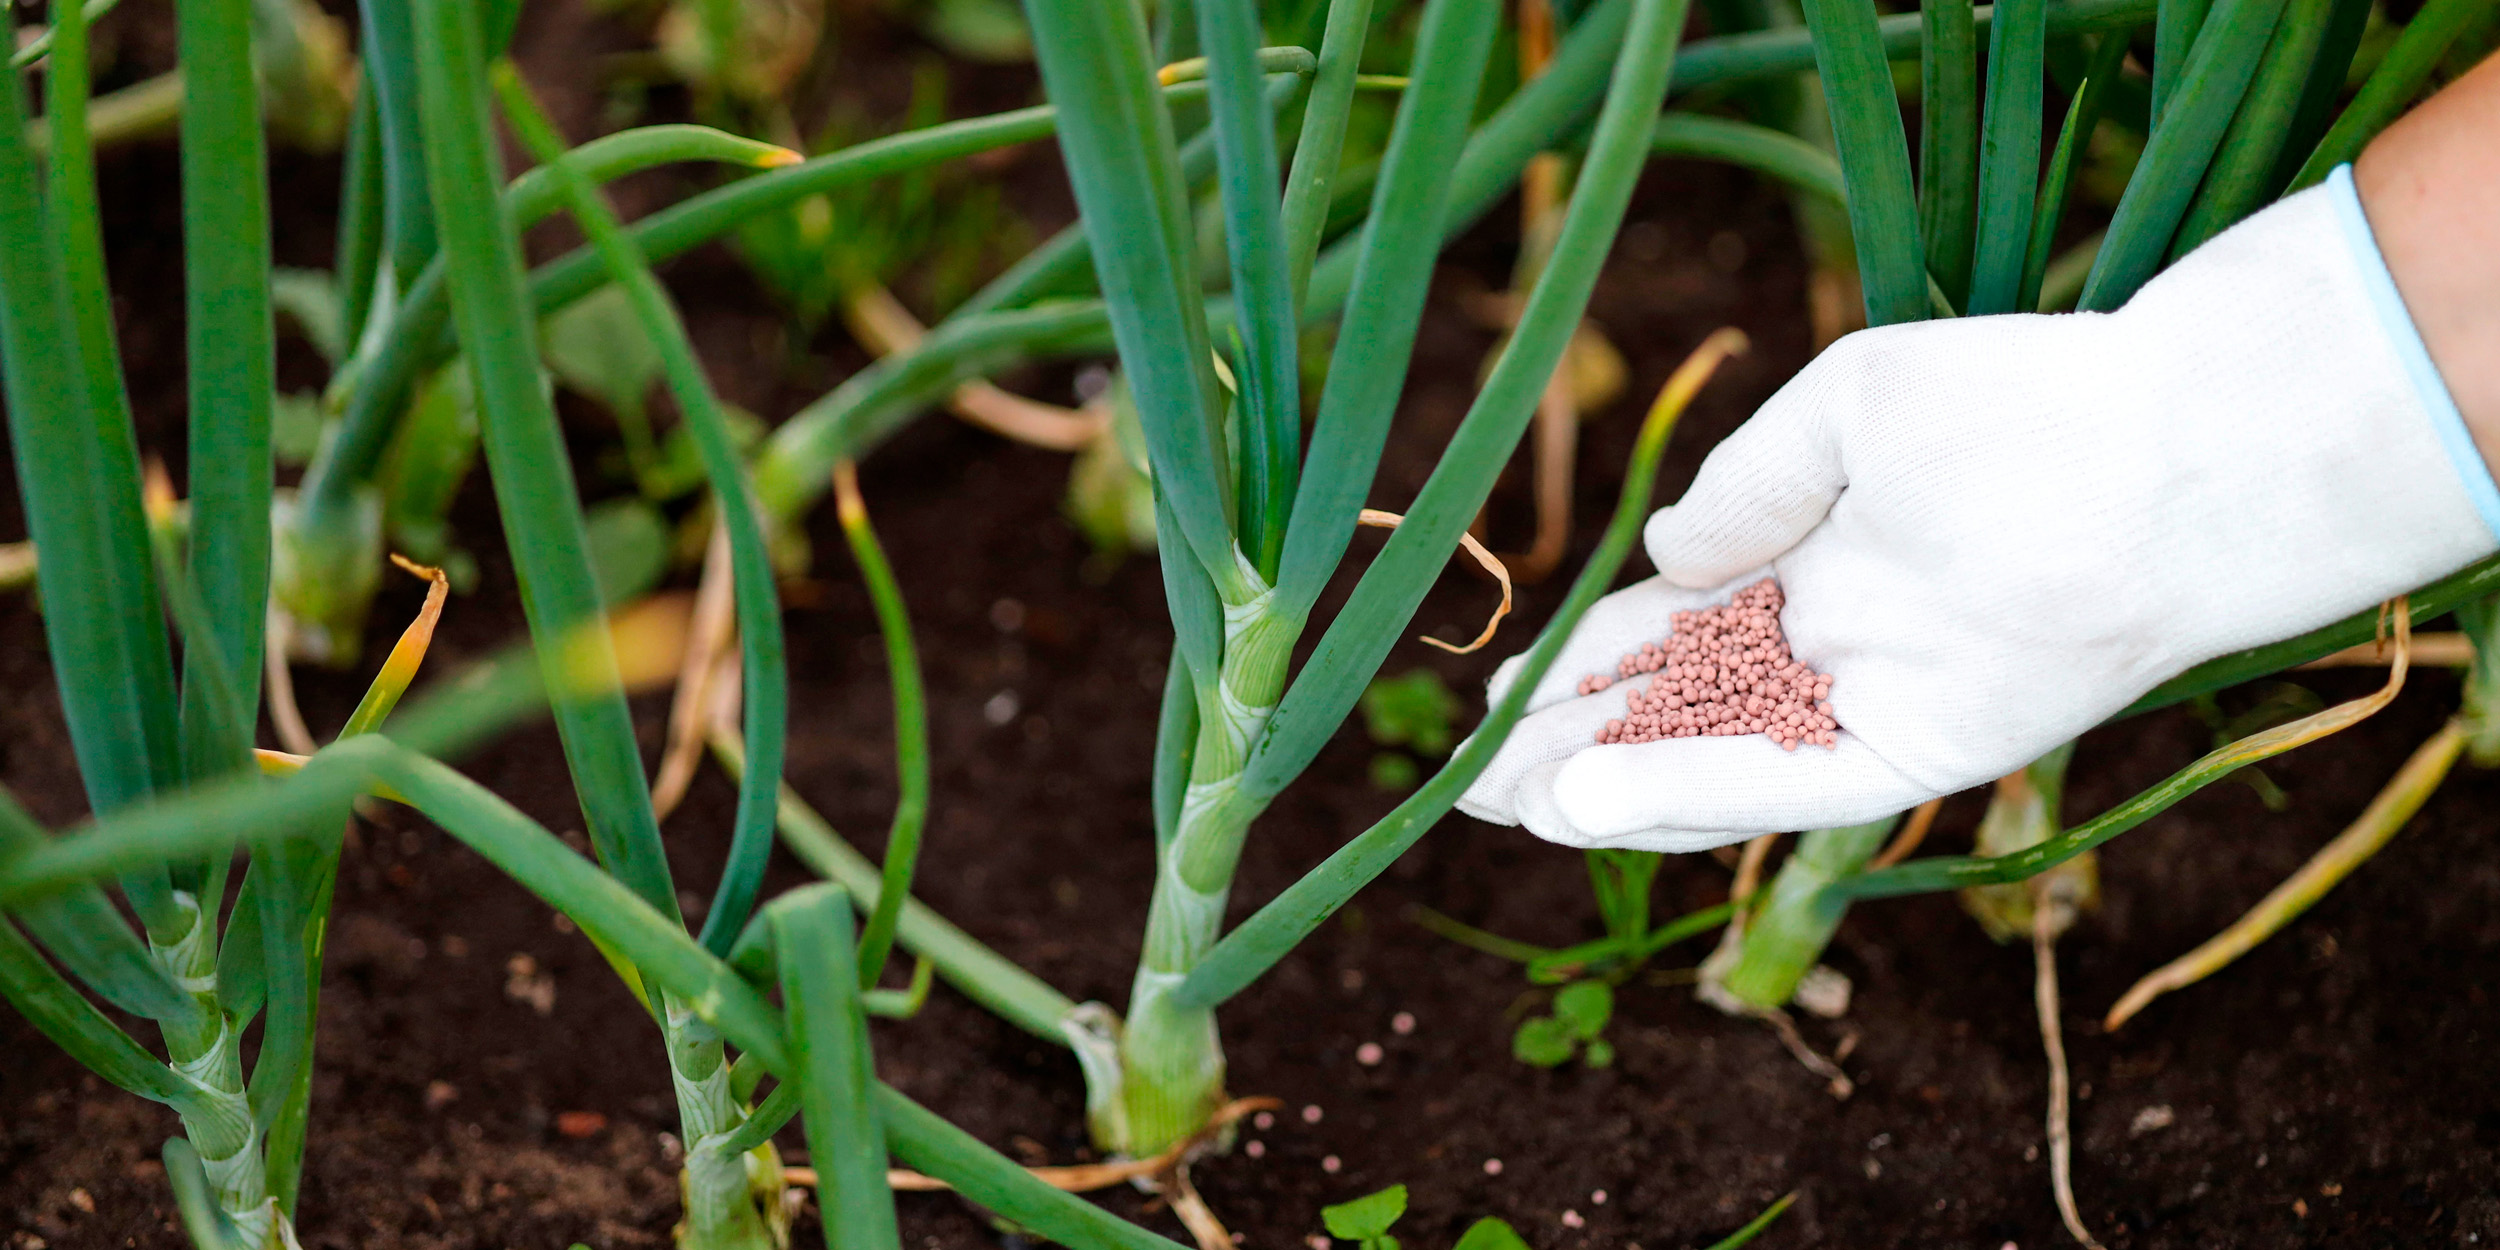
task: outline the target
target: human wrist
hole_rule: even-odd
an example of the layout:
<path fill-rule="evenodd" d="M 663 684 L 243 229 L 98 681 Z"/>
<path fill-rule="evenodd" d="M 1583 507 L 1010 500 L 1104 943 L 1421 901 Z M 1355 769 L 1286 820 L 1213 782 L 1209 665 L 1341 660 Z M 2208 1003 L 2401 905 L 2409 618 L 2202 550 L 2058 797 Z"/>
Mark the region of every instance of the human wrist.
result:
<path fill-rule="evenodd" d="M 2495 467 L 2500 465 L 2500 372 L 2494 372 L 2489 352 L 2466 350 L 2464 343 L 2478 336 L 2475 326 L 2495 297 L 2488 292 L 2479 300 L 2462 298 L 2447 279 L 2426 277 L 2418 221 L 2396 210 L 2397 228 L 2383 230 L 2352 166 L 2341 166 L 2316 193 L 2333 200 L 2339 224 L 2387 342 L 2411 382 L 2422 409 L 2486 527 L 2500 536 L 2500 483 L 2495 483 Z M 2383 206 L 2404 197 L 2383 195 L 2376 202 Z M 2399 255 L 2410 257 L 2402 272 L 2397 264 Z M 2500 321 L 2488 333 L 2500 336 Z"/>
<path fill-rule="evenodd" d="M 2354 184 L 2381 258 L 2486 467 L 2500 473 L 2500 148 L 2490 137 L 2500 125 L 2500 57 L 2469 72 L 2374 140 L 2354 167 Z"/>

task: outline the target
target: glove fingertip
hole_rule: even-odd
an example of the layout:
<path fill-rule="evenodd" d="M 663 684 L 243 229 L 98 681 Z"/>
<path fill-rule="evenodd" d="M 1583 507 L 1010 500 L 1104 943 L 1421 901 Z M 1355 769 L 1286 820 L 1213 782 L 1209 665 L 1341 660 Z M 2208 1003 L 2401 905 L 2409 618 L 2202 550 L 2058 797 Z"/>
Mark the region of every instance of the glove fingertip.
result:
<path fill-rule="evenodd" d="M 1484 796 L 1482 802 L 1472 791 L 1459 799 L 1454 806 L 1461 813 L 1487 823 L 1515 828 L 1520 822 L 1508 805 L 1494 796 Z"/>
<path fill-rule="evenodd" d="M 1644 545 L 1655 568 L 1666 582 L 1686 590 L 1714 590 L 1745 572 L 1765 566 L 1788 549 L 1800 535 L 1765 532 L 1761 525 L 1730 522 L 1726 517 L 1689 505 L 1658 509 L 1644 525 Z"/>

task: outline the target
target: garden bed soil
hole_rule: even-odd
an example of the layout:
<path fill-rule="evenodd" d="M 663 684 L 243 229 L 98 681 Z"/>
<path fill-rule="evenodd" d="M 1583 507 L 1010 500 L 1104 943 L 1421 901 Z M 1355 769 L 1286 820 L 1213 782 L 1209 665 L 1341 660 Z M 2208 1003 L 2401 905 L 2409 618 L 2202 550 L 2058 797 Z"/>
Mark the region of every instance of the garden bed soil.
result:
<path fill-rule="evenodd" d="M 1846 1018 L 1804 1026 L 1813 1045 L 1848 1053 L 1856 1096 L 1837 1102 L 1760 1026 L 1700 1006 L 1674 973 L 1703 952 L 1687 945 L 1620 994 L 1611 1069 L 1531 1070 L 1508 1057 L 1513 1022 L 1540 1003 L 1512 965 L 1432 937 L 1405 917 L 1421 905 L 1516 938 L 1555 946 L 1595 936 L 1582 856 L 1454 815 L 1223 1014 L 1233 1092 L 1280 1097 L 1287 1109 L 1194 1176 L 1245 1246 L 1288 1250 L 1320 1232 L 1320 1206 L 1401 1182 L 1413 1197 L 1398 1234 L 1418 1250 L 1447 1246 L 1474 1217 L 1504 1216 L 1540 1248 L 1706 1245 L 1790 1190 L 1799 1202 L 1759 1246 L 2062 1246 L 2042 1152 L 2043 1069 L 2027 950 L 1996 946 L 1946 897 L 1882 901 L 1853 911 L 1830 955 L 1858 991 Z M 2347 821 L 2457 702 L 2455 678 L 2429 671 L 2376 719 L 2267 768 L 2290 802 L 2275 814 L 2246 785 L 2221 783 L 2110 846 L 2102 858 L 2104 905 L 2061 942 L 2082 1213 L 2109 1247 L 2474 1245 L 2500 1240 L 2500 1093 L 2488 1071 L 2500 961 L 2500 782 L 2462 767 L 2390 847 L 2292 928 L 2213 980 L 2163 1000 L 2115 1037 L 2096 1018 L 2132 980 L 2224 926 Z M 452 839 L 395 808 L 360 829 L 343 859 L 326 964 L 301 1235 L 316 1250 L 665 1246 L 676 1214 L 671 1101 L 656 1032 L 583 937 Z M 866 491 L 909 598 L 929 671 L 937 787 L 918 895 L 1075 998 L 1123 1002 L 1151 882 L 1147 763 L 1169 634 L 1152 559 L 1103 568 L 1057 511 L 1068 461 L 926 416 L 865 465 Z M 1647 176 L 1592 313 L 1630 360 L 1631 389 L 1585 427 L 1573 568 L 1603 522 L 1642 402 L 1708 330 L 1734 323 L 1755 342 L 1699 400 L 1670 452 L 1661 498 L 1680 492 L 1706 450 L 1807 359 L 1804 275 L 1783 197 L 1723 168 L 1668 161 Z M 179 1247 L 158 1152 L 175 1118 L 90 1078 L 11 1013 L 0 1021 L 0 1247 Z M 828 514 L 810 519 L 818 569 L 792 596 L 790 782 L 872 854 L 893 800 L 887 681 L 871 615 Z M 939 990 L 919 1018 L 876 1026 L 880 1074 L 986 1141 L 1034 1164 L 1088 1160 L 1079 1077 L 1068 1055 Z M 116 287 L 144 444 L 180 467 L 181 376 L 173 154 L 148 146 L 106 162 Z M 836 330 L 793 353 L 780 314 L 726 255 L 708 249 L 669 272 L 727 397 L 762 413 L 788 413 L 861 362 Z M 1505 281 L 1515 233 L 1499 214 L 1447 255 L 1374 503 L 1403 506 L 1463 411 L 1492 333 L 1461 313 L 1461 294 Z M 1373 747 L 1350 725 L 1255 829 L 1233 896 L 1238 918 L 1394 804 L 1367 780 Z M 83 814 L 32 599 L 0 598 L 0 778 L 52 825 Z M 2210 731 L 2177 710 L 2096 731 L 2075 758 L 2067 814 L 2100 810 L 2197 756 Z M 429 669 L 439 676 L 513 638 L 521 617 L 482 480 L 463 494 L 456 523 L 487 575 L 446 613 Z M 553 732 L 539 725 L 463 762 L 470 774 L 559 831 L 579 825 Z M 335 162 L 279 154 L 280 260 L 325 266 Z M 679 881 L 699 909 L 726 841 L 734 792 L 709 768 L 667 828 Z M 1408 643 L 1388 668 L 1432 667 L 1467 698 L 1560 600 L 1561 579 L 1521 589 L 1520 615 L 1488 653 L 1458 659 Z M 907 1247 L 1013 1245 L 950 1195 L 900 1198 Z M 1472 636 L 1494 592 L 1461 563 L 1424 605 L 1413 632 Z M 1661 915 L 1723 899 L 1729 873 L 1709 856 L 1681 856 L 1659 874 Z M 1045 227 L 1068 213 L 1043 145 L 1007 170 Z M 1525 474 L 1515 469 L 1488 516 L 1496 549 L 1526 546 Z M 363 677 L 302 676 L 314 726 L 340 723 Z M 1179 1222 L 1147 1196 L 1118 1190 L 1107 1205 L 1179 1239 Z M 1965 844 L 1983 798 L 1953 799 L 1930 848 Z M 2373 673 L 2303 675 L 2327 699 L 2359 694 Z M 664 696 L 635 702 L 647 751 L 661 741 Z M 413 612 L 419 588 L 394 582 L 376 621 Z M 574 37 L 533 16 L 524 51 Z M 1061 369 L 1014 380 L 1065 399 Z M 636 185 L 628 202 L 681 192 L 663 176 Z M 569 408 L 585 444 L 609 435 Z M 289 380 L 318 381 L 289 347 Z M 784 857 L 770 888 L 804 879 Z"/>

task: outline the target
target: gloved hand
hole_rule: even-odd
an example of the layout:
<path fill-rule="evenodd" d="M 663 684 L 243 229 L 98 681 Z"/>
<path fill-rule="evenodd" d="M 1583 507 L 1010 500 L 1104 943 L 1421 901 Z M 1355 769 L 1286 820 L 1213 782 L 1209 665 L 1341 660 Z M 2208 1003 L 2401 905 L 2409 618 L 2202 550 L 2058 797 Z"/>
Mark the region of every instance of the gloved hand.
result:
<path fill-rule="evenodd" d="M 2500 499 L 2387 276 L 2345 169 L 2329 182 L 2255 215 L 2156 278 L 2117 313 L 1989 317 L 1871 329 L 1837 341 L 1709 456 L 1683 501 L 1652 516 L 1644 538 L 1660 575 L 1599 601 L 1532 696 L 1530 710 L 1460 808 L 1573 846 L 1695 851 L 1761 833 L 1860 823 L 2010 773 L 2201 660 L 2311 630 L 2447 574 L 2494 549 Z M 1646 676 L 1577 697 L 1579 681 L 1667 632 L 1671 612 L 1724 601 L 1768 567 L 1785 587 L 1784 629 L 1796 658 L 1831 676 L 1839 745 L 1785 750 L 1759 735 L 1600 746 L 1592 740 Z M 1519 665 L 1514 658 L 1493 679 L 1498 699 Z"/>

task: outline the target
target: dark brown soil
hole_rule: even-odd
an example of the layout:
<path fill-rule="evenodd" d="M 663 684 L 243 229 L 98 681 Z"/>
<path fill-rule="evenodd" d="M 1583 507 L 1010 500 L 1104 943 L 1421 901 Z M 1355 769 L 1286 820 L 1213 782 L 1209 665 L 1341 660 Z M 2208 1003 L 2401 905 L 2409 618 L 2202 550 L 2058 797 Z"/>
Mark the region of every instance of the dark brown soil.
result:
<path fill-rule="evenodd" d="M 1254 1247 L 1293 1247 L 1320 1231 L 1319 1206 L 1402 1181 L 1414 1196 L 1400 1235 L 1421 1250 L 1445 1246 L 1477 1215 L 1503 1215 L 1540 1247 L 1704 1245 L 1791 1189 L 1801 1201 L 1761 1246 L 2064 1245 L 2040 1153 L 2045 1082 L 2026 951 L 1995 946 L 1946 897 L 1880 902 L 1852 914 L 1831 954 L 1858 986 L 1850 1016 L 1806 1030 L 1827 1051 L 1852 1038 L 1856 1097 L 1837 1103 L 1758 1025 L 1719 1016 L 1677 985 L 1636 983 L 1622 996 L 1613 1069 L 1532 1071 L 1507 1056 L 1512 1021 L 1537 1002 L 1513 966 L 1433 938 L 1401 917 L 1419 904 L 1524 940 L 1563 945 L 1596 932 L 1579 854 L 1454 816 L 1224 1015 L 1234 1091 L 1282 1097 L 1289 1109 L 1197 1175 L 1212 1206 Z M 2272 815 L 2246 786 L 2219 785 L 2112 845 L 2103 859 L 2105 906 L 2063 942 L 2082 1211 L 2111 1247 L 2473 1245 L 2500 1239 L 2500 1094 L 2488 1072 L 2500 938 L 2493 776 L 2462 768 L 2395 843 L 2282 937 L 2109 1037 L 2094 1022 L 2127 983 L 2225 924 L 2343 824 L 2457 701 L 2453 677 L 2426 673 L 2379 718 L 2270 768 L 2291 806 Z M 664 1245 L 675 1213 L 667 1082 L 655 1033 L 588 944 L 544 907 L 422 821 L 387 812 L 345 854 L 323 991 L 314 1137 L 301 1206 L 307 1246 L 379 1249 Z M 919 894 L 1074 997 L 1123 1000 L 1152 875 L 1145 772 L 1168 634 L 1151 560 L 1089 575 L 1083 542 L 1057 513 L 1066 462 L 929 416 L 872 460 L 866 485 L 930 656 L 937 794 Z M 1802 270 L 1783 198 L 1717 167 L 1663 163 L 1648 177 L 1593 311 L 1632 362 L 1628 397 L 1589 422 L 1581 466 L 1580 554 L 1609 506 L 1638 405 L 1686 350 L 1719 324 L 1741 325 L 1756 343 L 1700 401 L 1671 452 L 1665 498 L 1688 481 L 1703 452 L 1807 358 Z M 173 1117 L 87 1077 L 11 1014 L 0 1028 L 0 1230 L 10 1248 L 179 1246 L 158 1152 Z M 791 610 L 792 782 L 841 828 L 872 845 L 893 801 L 886 684 L 872 621 L 830 524 L 813 524 L 821 582 Z M 941 990 L 918 1019 L 878 1027 L 880 1073 L 994 1145 L 1035 1163 L 1085 1159 L 1080 1080 L 1066 1056 Z M 106 182 L 127 355 L 148 449 L 181 461 L 177 222 L 171 151 L 149 147 L 112 158 Z M 792 353 L 778 314 L 730 259 L 712 251 L 670 272 L 729 397 L 762 413 L 789 413 L 861 359 L 836 331 Z M 1449 254 L 1375 502 L 1400 508 L 1463 411 L 1490 333 L 1459 313 L 1459 293 L 1504 279 L 1514 232 L 1497 219 Z M 1349 727 L 1258 827 L 1233 894 L 1243 915 L 1393 803 L 1364 779 L 1372 747 Z M 0 780 L 55 825 L 82 814 L 32 602 L 0 598 Z M 2069 816 L 2098 811 L 2196 756 L 2207 730 L 2176 712 L 2095 732 L 2076 759 Z M 482 481 L 462 500 L 459 534 L 485 565 L 480 592 L 452 603 L 435 650 L 440 673 L 513 637 L 518 611 Z M 553 734 L 537 728 L 464 762 L 473 775 L 558 830 L 577 822 Z M 680 880 L 698 908 L 725 842 L 732 790 L 708 772 L 668 827 Z M 281 157 L 281 260 L 323 266 L 333 162 Z M 1003 1240 L 957 1199 L 918 1194 L 901 1200 L 908 1245 L 974 1248 Z M 1492 591 L 1462 571 L 1426 601 L 1415 632 L 1471 635 Z M 1668 860 L 1657 891 L 1667 913 L 1722 899 L 1726 870 L 1696 855 Z M 1409 644 L 1390 667 L 1429 666 L 1472 693 L 1496 657 L 1452 658 Z M 361 679 L 304 676 L 314 726 L 338 724 Z M 1066 219 L 1044 147 L 1019 164 L 1041 225 Z M 1507 482 L 1490 518 L 1496 547 L 1525 546 L 1525 491 Z M 1561 596 L 1553 582 L 1524 589 L 1514 648 Z M 1178 1238 L 1171 1214 L 1125 1191 L 1108 1203 Z M 1949 804 L 1939 844 L 1966 839 L 1980 800 Z M 2309 683 L 2328 699 L 2355 694 L 2373 678 L 2335 673 Z M 646 747 L 656 748 L 664 706 L 638 703 Z M 0 495 L 0 535 L 22 535 L 13 489 Z M 393 586 L 376 619 L 412 610 L 414 587 Z M 558 1127 L 565 1112 L 602 1117 L 583 1138 Z M 1064 399 L 1062 373 L 1021 382 Z"/>

